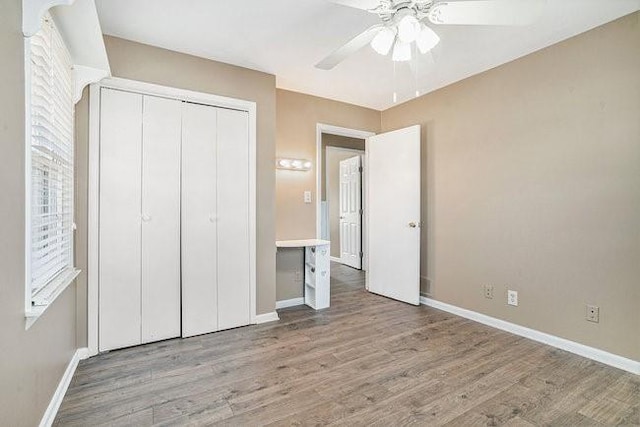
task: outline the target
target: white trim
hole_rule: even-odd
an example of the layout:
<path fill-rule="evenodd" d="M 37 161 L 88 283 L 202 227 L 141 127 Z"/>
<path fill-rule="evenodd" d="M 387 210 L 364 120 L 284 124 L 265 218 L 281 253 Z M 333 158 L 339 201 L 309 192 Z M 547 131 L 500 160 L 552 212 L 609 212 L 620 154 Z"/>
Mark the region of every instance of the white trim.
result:
<path fill-rule="evenodd" d="M 40 292 L 43 292 L 52 289 L 44 304 L 40 305 L 31 305 L 28 310 L 25 311 L 25 316 L 26 320 L 25 325 L 25 330 L 28 330 L 53 303 L 64 291 L 67 287 L 73 283 L 81 271 L 81 270 L 72 267 L 72 268 L 62 272 L 59 276 L 55 278 L 43 288 Z"/>
<path fill-rule="evenodd" d="M 268 313 L 257 315 L 255 317 L 255 324 L 261 324 L 280 320 L 278 315 L 276 311 Z"/>
<path fill-rule="evenodd" d="M 84 360 L 89 358 L 90 356 L 89 349 L 86 347 L 82 347 L 84 348 L 80 348 L 77 350 L 77 354 L 80 360 Z"/>
<path fill-rule="evenodd" d="M 89 145 L 88 248 L 88 345 L 90 355 L 98 354 L 99 266 L 99 164 L 100 88 L 107 88 L 175 99 L 223 108 L 227 108 L 247 112 L 249 116 L 249 187 L 250 285 L 250 323 L 254 324 L 278 319 L 263 320 L 267 315 L 257 315 L 257 305 L 256 240 L 257 236 L 256 217 L 256 176 L 257 106 L 255 102 L 154 84 L 119 78 L 107 78 L 90 86 Z"/>
<path fill-rule="evenodd" d="M 74 92 L 73 102 L 75 104 L 80 101 L 84 89 L 87 85 L 98 82 L 109 75 L 109 71 L 80 65 L 74 65 L 72 69 L 73 76 Z"/>
<path fill-rule="evenodd" d="M 335 262 L 343 264 L 342 263 L 342 261 L 340 257 L 330 256 L 330 260 Z"/>
<path fill-rule="evenodd" d="M 41 27 L 42 20 L 45 14 L 50 8 L 61 5 L 71 5 L 75 0 L 22 0 L 22 31 L 24 37 L 30 37 L 36 34 Z"/>
<path fill-rule="evenodd" d="M 99 170 L 100 166 L 99 153 L 100 97 L 100 84 L 90 84 L 89 108 L 90 112 L 89 117 L 88 169 L 88 237 L 87 248 L 88 252 L 87 267 L 87 299 L 88 309 L 87 314 L 88 348 L 90 356 L 98 355 L 98 335 L 99 297 L 98 293 L 99 267 Z"/>
<path fill-rule="evenodd" d="M 115 77 L 106 78 L 99 82 L 100 87 L 132 92 L 145 95 L 157 96 L 214 106 L 219 107 L 233 109 L 242 111 L 246 111 L 250 114 L 255 113 L 256 103 L 253 101 L 244 100 L 184 89 L 143 82 Z"/>
<path fill-rule="evenodd" d="M 316 237 L 320 239 L 321 237 L 321 214 L 320 197 L 322 189 L 322 173 L 321 169 L 323 152 L 322 154 L 322 135 L 323 133 L 354 138 L 365 139 L 376 134 L 374 132 L 345 128 L 321 123 L 317 123 L 316 128 L 316 196 L 315 200 L 316 210 Z"/>
<path fill-rule="evenodd" d="M 356 154 L 364 155 L 365 152 L 363 148 L 363 150 L 350 148 L 346 148 L 335 146 L 327 146 L 326 149 L 330 151 L 341 151 L 352 152 Z"/>
<path fill-rule="evenodd" d="M 81 348 L 76 350 L 69 363 L 52 397 L 48 406 L 43 415 L 39 424 L 40 427 L 50 427 L 53 423 L 76 369 L 79 362 L 87 357 L 88 353 L 88 348 Z"/>
<path fill-rule="evenodd" d="M 24 143 L 25 155 L 24 181 L 25 187 L 25 232 L 24 239 L 25 245 L 24 250 L 25 262 L 24 266 L 25 270 L 25 295 L 24 306 L 25 314 L 31 310 L 32 302 L 31 249 L 31 208 L 32 188 L 31 184 L 32 180 L 31 137 L 32 133 L 31 124 L 31 64 L 30 41 L 26 37 L 24 40 L 24 56 L 25 98 L 24 106 L 25 104 L 25 139 Z M 26 1 L 28 0 L 23 0 L 23 15 Z M 26 329 L 31 326 L 27 324 Z"/>
<path fill-rule="evenodd" d="M 297 298 L 292 298 L 292 299 L 276 301 L 276 309 L 281 309 L 295 306 L 304 305 L 304 297 L 299 297 Z"/>
<path fill-rule="evenodd" d="M 602 350 L 539 331 L 459 307 L 422 296 L 420 298 L 421 304 L 445 311 L 492 327 L 518 335 L 532 340 L 558 348 L 595 361 L 627 371 L 640 376 L 640 362 L 630 359 Z"/>
<path fill-rule="evenodd" d="M 257 106 L 255 102 L 246 101 L 242 101 L 241 105 L 248 114 L 249 126 L 249 231 L 249 258 L 250 300 L 250 322 L 253 323 L 257 316 L 257 182 Z M 224 102 L 238 102 L 227 97 Z M 216 99 L 222 100 L 218 96 Z"/>
<path fill-rule="evenodd" d="M 323 155 L 322 144 L 322 133 L 365 140 L 365 150 L 354 150 L 361 154 L 363 171 L 364 170 L 362 186 L 362 205 L 364 210 L 366 210 L 366 189 L 367 185 L 366 180 L 367 175 L 366 162 L 366 139 L 377 134 L 375 132 L 353 129 L 330 125 L 321 123 L 317 123 L 316 128 L 316 196 L 315 200 L 316 220 L 316 238 L 322 238 L 322 214 L 321 209 L 322 175 L 321 167 Z M 362 234 L 362 242 L 363 257 L 361 266 L 363 271 L 367 271 L 368 263 L 367 248 L 366 244 L 368 240 L 366 222 L 366 215 L 363 215 Z M 348 150 L 348 148 L 334 147 L 339 149 Z"/>

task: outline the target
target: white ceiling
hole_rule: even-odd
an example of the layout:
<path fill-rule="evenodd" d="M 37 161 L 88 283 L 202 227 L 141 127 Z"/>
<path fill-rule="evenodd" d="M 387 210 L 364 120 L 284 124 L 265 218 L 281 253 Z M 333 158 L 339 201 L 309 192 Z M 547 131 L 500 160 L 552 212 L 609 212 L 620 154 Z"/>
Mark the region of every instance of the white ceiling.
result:
<path fill-rule="evenodd" d="M 378 23 L 377 15 L 319 0 L 96 0 L 103 33 L 266 72 L 276 75 L 278 87 L 382 110 L 394 105 L 392 95 L 395 89 L 398 93 L 398 103 L 409 99 L 418 91 L 426 93 L 525 55 L 640 9 L 640 0 L 548 0 L 544 15 L 530 27 L 512 27 L 432 26 L 442 39 L 431 55 L 422 56 L 415 63 L 417 80 L 407 65 L 398 65 L 394 76 L 394 64 L 389 57 L 380 56 L 367 46 L 330 71 L 317 70 L 314 65 L 332 51 L 369 26 Z"/>

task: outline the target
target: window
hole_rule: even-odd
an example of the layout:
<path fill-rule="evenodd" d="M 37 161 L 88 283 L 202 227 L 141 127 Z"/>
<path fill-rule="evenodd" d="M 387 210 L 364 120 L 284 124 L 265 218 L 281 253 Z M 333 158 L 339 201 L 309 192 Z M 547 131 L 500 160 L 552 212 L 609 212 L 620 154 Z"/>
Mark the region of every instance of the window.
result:
<path fill-rule="evenodd" d="M 39 31 L 25 41 L 27 96 L 27 204 L 27 308 L 28 312 L 35 308 L 45 306 L 78 275 L 73 267 L 73 233 L 74 145 L 73 141 L 74 117 L 73 87 L 70 55 L 60 34 L 51 16 L 47 14 Z"/>

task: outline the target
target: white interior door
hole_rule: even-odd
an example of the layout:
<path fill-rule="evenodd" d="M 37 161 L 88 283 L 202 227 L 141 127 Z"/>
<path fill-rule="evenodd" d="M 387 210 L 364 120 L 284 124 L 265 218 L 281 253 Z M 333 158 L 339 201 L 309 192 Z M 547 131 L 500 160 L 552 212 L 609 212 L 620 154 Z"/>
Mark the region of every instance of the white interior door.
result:
<path fill-rule="evenodd" d="M 144 96 L 142 147 L 142 342 L 150 342 L 180 336 L 181 321 L 180 316 L 180 168 L 182 101 L 150 96 Z"/>
<path fill-rule="evenodd" d="M 217 231 L 218 263 L 217 272 L 218 294 L 218 317 L 219 329 L 226 329 L 250 324 L 250 276 L 251 266 L 250 254 L 249 201 L 249 132 L 248 113 L 240 111 L 219 108 L 218 112 L 217 163 Z"/>
<path fill-rule="evenodd" d="M 101 89 L 100 155 L 99 230 L 99 311 L 98 334 L 99 350 L 104 351 L 141 344 L 141 226 L 140 209 L 141 205 L 142 123 L 142 95 L 110 89 Z"/>
<path fill-rule="evenodd" d="M 217 228 L 216 224 L 217 210 L 216 175 L 217 108 L 185 102 L 183 112 L 182 172 L 182 336 L 185 337 L 218 331 L 217 252 Z"/>
<path fill-rule="evenodd" d="M 361 160 L 361 156 L 355 156 L 348 159 L 340 161 L 339 165 L 340 175 L 339 179 L 340 207 L 340 257 L 341 263 L 358 269 L 362 269 L 362 222 L 361 201 L 362 197 Z"/>
<path fill-rule="evenodd" d="M 366 143 L 367 169 L 367 192 L 368 262 L 367 287 L 369 291 L 415 305 L 419 305 L 420 273 L 420 186 L 421 176 L 420 153 L 420 125 L 369 137 Z"/>

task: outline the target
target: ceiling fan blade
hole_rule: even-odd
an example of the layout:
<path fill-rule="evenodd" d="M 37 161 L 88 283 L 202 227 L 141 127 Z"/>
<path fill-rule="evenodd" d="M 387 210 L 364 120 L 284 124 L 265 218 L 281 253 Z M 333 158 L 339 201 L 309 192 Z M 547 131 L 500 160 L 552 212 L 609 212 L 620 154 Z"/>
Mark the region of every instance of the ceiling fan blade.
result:
<path fill-rule="evenodd" d="M 431 9 L 428 17 L 431 22 L 435 24 L 458 25 L 490 25 L 519 26 L 532 24 L 542 13 L 547 0 L 475 0 L 473 1 L 447 1 L 436 3 Z"/>
<path fill-rule="evenodd" d="M 380 0 L 329 0 L 330 2 L 341 5 L 363 10 L 370 10 L 374 9 L 380 5 Z"/>
<path fill-rule="evenodd" d="M 355 53 L 371 42 L 371 41 L 384 25 L 374 25 L 361 33 L 333 52 L 331 54 L 315 65 L 316 68 L 327 70 L 333 69 L 337 65 L 349 56 Z"/>

